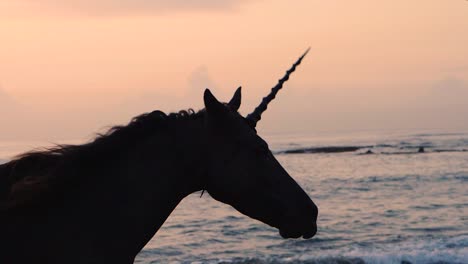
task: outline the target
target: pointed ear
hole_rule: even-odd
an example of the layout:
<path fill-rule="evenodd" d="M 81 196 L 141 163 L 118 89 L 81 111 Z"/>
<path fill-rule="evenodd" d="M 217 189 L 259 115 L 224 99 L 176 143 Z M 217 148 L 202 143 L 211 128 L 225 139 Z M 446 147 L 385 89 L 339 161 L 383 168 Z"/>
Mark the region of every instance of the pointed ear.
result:
<path fill-rule="evenodd" d="M 232 109 L 236 111 L 240 108 L 241 102 L 241 87 L 239 87 L 234 94 L 232 98 L 229 102 L 228 104 L 231 108 Z"/>
<path fill-rule="evenodd" d="M 204 93 L 204 102 L 206 110 L 209 113 L 218 113 L 224 111 L 222 110 L 226 110 L 224 105 L 217 100 L 214 96 L 209 89 L 206 89 Z"/>

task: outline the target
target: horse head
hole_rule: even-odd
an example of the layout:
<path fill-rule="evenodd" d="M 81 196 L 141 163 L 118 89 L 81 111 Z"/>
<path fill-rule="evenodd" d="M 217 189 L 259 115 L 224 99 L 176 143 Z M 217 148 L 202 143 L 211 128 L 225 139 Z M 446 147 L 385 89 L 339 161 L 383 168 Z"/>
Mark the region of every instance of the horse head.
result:
<path fill-rule="evenodd" d="M 237 111 L 241 103 L 241 88 L 237 89 L 232 99 L 227 103 L 220 103 L 207 88 L 204 94 L 204 100 L 207 118 L 205 122 L 208 159 L 209 166 L 206 178 L 205 188 L 214 199 L 230 205 L 242 213 L 278 229 L 283 238 L 310 238 L 315 235 L 317 228 L 316 222 L 318 211 L 317 207 L 305 192 L 289 175 L 276 159 L 270 150 L 267 143 L 257 134 L 255 127 L 267 105 L 274 97 L 283 84 L 301 61 L 305 53 L 293 66 L 272 90 L 271 94 L 264 98 L 260 106 L 256 108 L 254 112 L 246 117 L 241 116 Z"/>

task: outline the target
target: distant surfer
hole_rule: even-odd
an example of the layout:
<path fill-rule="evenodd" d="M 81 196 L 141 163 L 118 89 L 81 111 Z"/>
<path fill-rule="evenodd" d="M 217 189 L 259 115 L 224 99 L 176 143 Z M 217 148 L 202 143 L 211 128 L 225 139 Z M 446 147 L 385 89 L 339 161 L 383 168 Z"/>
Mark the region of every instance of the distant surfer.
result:
<path fill-rule="evenodd" d="M 424 147 L 419 147 L 418 152 L 419 153 L 424 153 L 425 151 Z"/>
<path fill-rule="evenodd" d="M 365 151 L 365 154 L 375 154 L 372 152 L 373 151 L 369 149 L 366 153 Z"/>

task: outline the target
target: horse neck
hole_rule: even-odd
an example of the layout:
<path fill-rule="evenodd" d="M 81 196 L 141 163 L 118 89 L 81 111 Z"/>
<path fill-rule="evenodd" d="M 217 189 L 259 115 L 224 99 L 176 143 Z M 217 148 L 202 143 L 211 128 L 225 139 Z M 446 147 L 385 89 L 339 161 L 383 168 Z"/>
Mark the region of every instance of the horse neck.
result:
<path fill-rule="evenodd" d="M 102 222 L 107 225 L 112 222 L 111 228 L 107 235 L 117 234 L 119 243 L 123 240 L 127 242 L 126 248 L 134 248 L 134 253 L 138 253 L 141 249 L 155 234 L 182 199 L 191 193 L 203 189 L 203 177 L 205 173 L 203 151 L 204 147 L 203 130 L 203 118 L 175 121 L 164 134 L 147 140 L 130 151 L 128 156 L 112 170 L 118 174 L 110 176 L 119 180 L 115 181 L 109 193 L 96 192 L 95 196 L 90 198 L 91 203 L 104 197 L 105 205 L 107 210 L 102 211 L 99 207 L 95 208 L 95 213 L 100 213 L 100 218 L 109 220 Z M 107 196 L 120 202 L 109 203 Z"/>
<path fill-rule="evenodd" d="M 54 257 L 57 261 L 48 261 L 55 263 L 87 263 L 90 259 L 99 260 L 104 263 L 120 263 L 111 258 L 132 263 L 135 256 L 155 234 L 182 199 L 191 193 L 204 188 L 203 177 L 205 173 L 203 120 L 202 116 L 195 119 L 175 120 L 168 120 L 168 125 L 155 132 L 154 136 L 145 139 L 135 138 L 135 142 L 130 142 L 114 148 L 100 147 L 91 151 L 91 157 L 79 157 L 73 158 L 55 168 L 52 173 L 71 176 L 64 179 L 85 179 L 80 183 L 73 181 L 73 187 L 77 183 L 80 187 L 68 194 L 66 199 L 56 199 L 53 205 L 45 204 L 44 208 L 34 206 L 4 213 L 0 212 L 0 232 L 4 241 L 8 241 L 7 246 L 0 242 L 0 246 L 6 250 L 0 253 L 0 263 L 4 257 L 15 259 L 23 255 L 24 260 L 17 263 L 29 263 L 27 260 L 40 256 Z M 5 164 L 0 166 L 0 185 L 7 186 L 4 182 L 11 168 Z M 78 259 L 75 249 L 80 251 Z M 80 228 L 69 228 L 77 225 Z M 77 261 L 69 261 L 75 257 Z M 4 192 L 0 188 L 0 195 Z"/>
<path fill-rule="evenodd" d="M 172 178 L 176 183 L 176 188 L 182 198 L 196 191 L 199 191 L 205 188 L 205 177 L 207 170 L 207 152 L 205 126 L 203 117 L 198 117 L 200 118 L 184 121 L 180 121 L 174 128 L 173 132 L 174 136 L 172 142 L 174 154 L 167 158 L 172 162 Z"/>

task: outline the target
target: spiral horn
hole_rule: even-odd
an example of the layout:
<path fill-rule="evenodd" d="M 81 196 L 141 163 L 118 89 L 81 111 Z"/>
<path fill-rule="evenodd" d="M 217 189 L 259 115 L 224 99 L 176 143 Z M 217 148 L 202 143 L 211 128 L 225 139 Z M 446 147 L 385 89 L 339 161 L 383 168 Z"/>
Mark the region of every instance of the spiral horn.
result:
<path fill-rule="evenodd" d="M 297 66 L 300 65 L 303 59 L 307 54 L 309 52 L 310 48 L 308 48 L 303 54 L 293 65 L 286 73 L 271 90 L 270 94 L 262 99 L 262 101 L 259 106 L 255 108 L 255 109 L 252 113 L 248 114 L 246 118 L 249 122 L 254 128 L 256 126 L 257 122 L 261 120 L 261 116 L 263 112 L 267 109 L 269 103 L 274 99 L 275 99 L 276 95 L 278 92 L 283 86 L 286 81 L 289 80 L 290 75 L 295 71 Z"/>

